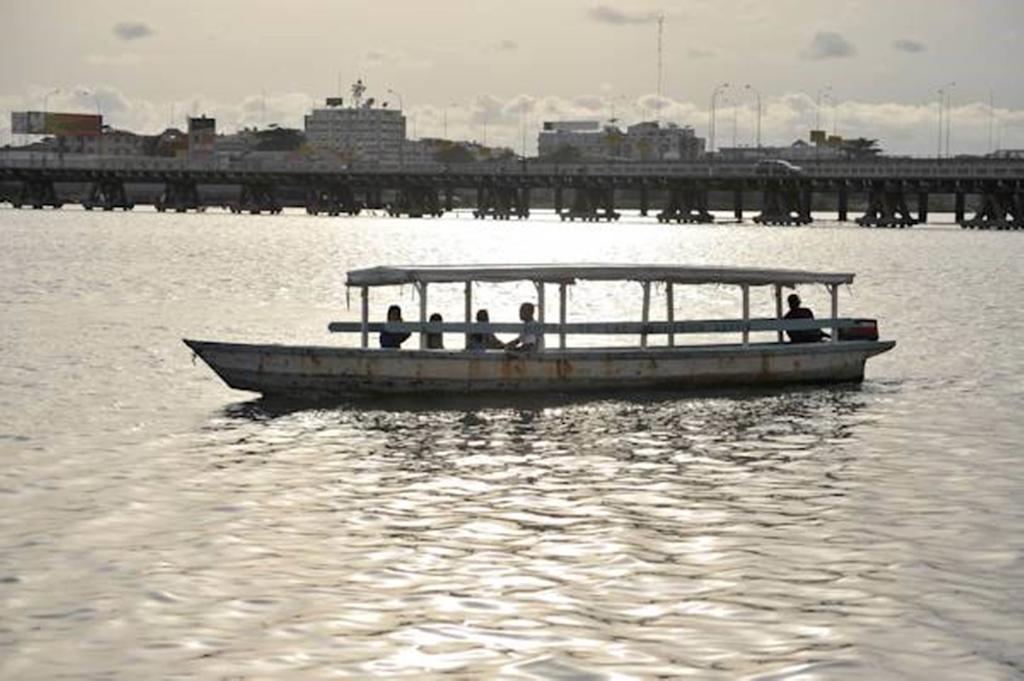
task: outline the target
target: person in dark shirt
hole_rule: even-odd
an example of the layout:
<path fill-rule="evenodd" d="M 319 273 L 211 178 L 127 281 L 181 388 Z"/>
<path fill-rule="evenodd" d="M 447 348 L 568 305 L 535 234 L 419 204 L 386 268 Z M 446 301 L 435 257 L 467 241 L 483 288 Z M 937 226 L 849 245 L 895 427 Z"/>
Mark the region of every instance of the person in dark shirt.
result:
<path fill-rule="evenodd" d="M 505 350 L 516 351 L 534 351 L 540 349 L 542 342 L 541 337 L 536 330 L 536 323 L 534 319 L 534 312 L 535 308 L 532 303 L 526 302 L 521 304 L 519 313 L 520 319 L 524 324 L 523 329 L 519 336 L 505 345 Z"/>
<path fill-rule="evenodd" d="M 379 336 L 379 340 L 381 348 L 385 348 L 398 349 L 409 338 L 411 334 L 407 332 L 400 332 L 382 331 Z M 392 305 L 388 308 L 387 315 L 387 322 L 403 322 L 400 305 Z"/>
<path fill-rule="evenodd" d="M 791 343 L 803 343 L 818 342 L 826 338 L 830 338 L 830 335 L 819 329 L 806 329 L 802 330 L 786 330 Z M 813 312 L 808 308 L 802 306 L 800 297 L 796 294 L 790 294 L 787 299 L 789 307 L 789 311 L 784 315 L 784 319 L 814 319 Z"/>
<path fill-rule="evenodd" d="M 467 349 L 472 350 L 501 349 L 505 347 L 505 343 L 500 340 L 492 333 L 475 333 L 469 335 Z M 476 321 L 479 323 L 489 323 L 489 312 L 485 309 L 479 309 L 476 314 Z"/>
<path fill-rule="evenodd" d="M 443 333 L 431 333 L 426 334 L 426 347 L 429 349 L 443 349 Z M 432 313 L 429 318 L 429 322 L 443 322 L 443 318 L 441 314 L 437 313 Z"/>

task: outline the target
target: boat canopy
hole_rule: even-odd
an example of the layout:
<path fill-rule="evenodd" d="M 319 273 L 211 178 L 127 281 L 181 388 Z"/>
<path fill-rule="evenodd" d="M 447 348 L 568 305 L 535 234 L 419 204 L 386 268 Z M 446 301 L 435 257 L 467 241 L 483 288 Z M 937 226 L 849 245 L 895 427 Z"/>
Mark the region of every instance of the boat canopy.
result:
<path fill-rule="evenodd" d="M 346 285 L 356 287 L 367 287 L 430 283 L 530 281 L 540 283 L 571 284 L 578 280 L 659 282 L 686 284 L 726 284 L 749 286 L 816 284 L 835 285 L 853 283 L 854 273 L 827 273 L 796 270 L 650 264 L 642 265 L 606 264 L 508 264 L 504 265 L 452 265 L 377 267 L 348 271 Z"/>

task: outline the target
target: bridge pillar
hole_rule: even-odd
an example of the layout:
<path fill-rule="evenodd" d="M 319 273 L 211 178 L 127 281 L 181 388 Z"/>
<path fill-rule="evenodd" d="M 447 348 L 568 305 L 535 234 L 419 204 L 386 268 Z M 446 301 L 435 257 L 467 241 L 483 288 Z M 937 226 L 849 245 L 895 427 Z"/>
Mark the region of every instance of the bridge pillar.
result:
<path fill-rule="evenodd" d="M 265 212 L 269 214 L 280 214 L 282 207 L 276 197 L 275 185 L 268 183 L 246 183 L 241 185 L 239 199 L 231 208 L 232 212 L 238 213 L 245 212 L 255 215 Z"/>
<path fill-rule="evenodd" d="M 869 187 L 868 204 L 865 214 L 856 220 L 858 225 L 872 227 L 896 227 L 900 228 L 912 226 L 917 223 L 908 208 L 903 183 L 891 182 L 872 182 Z"/>
<path fill-rule="evenodd" d="M 642 184 L 639 190 L 640 211 L 640 215 L 646 217 L 649 211 L 649 194 L 647 184 Z"/>
<path fill-rule="evenodd" d="M 331 216 L 336 216 L 344 212 L 350 215 L 357 215 L 361 209 L 350 186 L 346 184 L 335 184 L 331 185 L 313 187 L 307 192 L 306 205 L 307 214 L 314 215 L 325 213 Z"/>
<path fill-rule="evenodd" d="M 737 222 L 743 222 L 743 188 L 739 188 L 734 191 L 733 202 L 734 216 Z"/>
<path fill-rule="evenodd" d="M 670 222 L 693 224 L 709 224 L 714 222 L 714 218 L 708 210 L 708 191 L 706 186 L 700 183 L 691 181 L 682 181 L 670 187 L 666 203 L 662 211 L 656 216 L 659 222 L 665 223 Z"/>
<path fill-rule="evenodd" d="M 964 192 L 959 190 L 955 192 L 955 204 L 954 208 L 955 218 L 955 222 L 963 226 L 965 219 L 965 196 Z"/>
<path fill-rule="evenodd" d="M 379 210 L 384 208 L 383 193 L 381 187 L 371 184 L 365 188 L 364 195 L 364 201 L 363 206 L 368 209 Z"/>
<path fill-rule="evenodd" d="M 201 206 L 196 181 L 191 178 L 184 177 L 168 179 L 165 183 L 164 191 L 154 199 L 154 205 L 159 212 L 170 210 L 178 212 L 184 212 L 188 210 L 201 210 Z M 233 205 L 232 212 L 238 212 Z"/>
<path fill-rule="evenodd" d="M 473 216 L 478 219 L 485 219 L 489 217 L 498 220 L 507 220 L 514 215 L 518 219 L 523 219 L 529 216 L 529 190 L 525 188 L 520 188 L 511 184 L 489 182 L 478 187 L 478 205 Z"/>
<path fill-rule="evenodd" d="M 124 182 L 118 178 L 100 178 L 92 183 L 87 193 L 82 199 L 81 204 L 85 209 L 90 211 L 94 208 L 100 208 L 106 211 L 110 211 L 116 208 L 124 210 L 130 210 L 135 206 L 127 200 Z"/>
<path fill-rule="evenodd" d="M 574 188 L 573 201 L 569 209 L 559 213 L 560 219 L 573 221 L 577 219 L 584 221 L 594 222 L 602 220 L 610 221 L 619 219 L 620 215 L 614 208 L 614 189 L 613 185 L 581 183 Z"/>
<path fill-rule="evenodd" d="M 394 203 L 388 207 L 388 213 L 394 217 L 399 217 L 404 214 L 411 218 L 421 218 L 425 216 L 440 217 L 443 213 L 440 202 L 437 189 L 431 185 L 413 182 L 406 182 L 401 185 L 396 195 Z"/>
<path fill-rule="evenodd" d="M 560 183 L 554 187 L 554 198 L 554 209 L 556 213 L 560 215 L 563 210 L 563 189 Z"/>
<path fill-rule="evenodd" d="M 929 211 L 929 193 L 925 190 L 918 193 L 918 224 L 926 224 L 928 219 Z"/>
<path fill-rule="evenodd" d="M 849 192 L 846 184 L 842 184 L 838 190 L 838 222 L 848 222 L 848 208 Z"/>
<path fill-rule="evenodd" d="M 1016 187 L 997 182 L 998 183 L 986 183 L 982 188 L 979 207 L 974 217 L 961 223 L 962 227 L 972 229 L 1018 230 L 1022 228 L 1022 211 L 1024 203 Z"/>
<path fill-rule="evenodd" d="M 811 223 L 810 206 L 811 192 L 810 187 L 803 187 L 796 181 L 781 179 L 767 179 L 764 185 L 764 197 L 762 213 L 754 218 L 754 223 L 769 225 L 802 225 Z"/>
<path fill-rule="evenodd" d="M 33 177 L 23 181 L 16 196 L 12 200 L 12 205 L 16 208 L 20 208 L 24 205 L 30 206 L 35 209 L 41 209 L 47 206 L 59 209 L 63 204 L 57 199 L 53 180 L 46 177 Z"/>

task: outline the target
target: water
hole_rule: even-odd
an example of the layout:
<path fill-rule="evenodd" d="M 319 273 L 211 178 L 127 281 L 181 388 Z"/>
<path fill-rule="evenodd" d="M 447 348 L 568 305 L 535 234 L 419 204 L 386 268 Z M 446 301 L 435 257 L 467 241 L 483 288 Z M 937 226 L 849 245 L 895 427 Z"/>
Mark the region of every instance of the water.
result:
<path fill-rule="evenodd" d="M 947 225 L 892 231 L 850 227 L 662 226 L 632 218 L 613 225 L 564 225 L 544 215 L 525 223 L 479 223 L 462 215 L 434 221 L 197 215 L 1 211 L 0 220 L 0 678 L 27 679 L 426 677 L 582 679 L 615 678 L 1024 678 L 1024 468 L 1020 464 L 1024 391 L 1022 239 L 1020 234 L 965 232 Z M 327 321 L 356 318 L 345 302 L 344 270 L 373 264 L 565 260 L 733 264 L 855 271 L 858 282 L 841 300 L 841 311 L 880 318 L 883 336 L 899 340 L 895 351 L 871 360 L 863 386 L 702 395 L 670 394 L 419 404 L 405 400 L 310 408 L 269 404 L 229 390 L 179 342 L 181 337 L 282 342 L 345 342 L 323 334 Z M 637 285 L 574 290 L 570 317 L 635 318 L 641 297 Z M 676 292 L 679 308 L 698 315 L 736 314 L 739 292 L 711 288 Z M 497 318 L 512 319 L 526 287 L 480 287 L 475 296 Z M 432 288 L 431 304 L 452 320 L 462 315 L 460 286 Z M 374 294 L 375 315 L 395 301 L 416 309 L 411 290 Z M 799 291 L 820 312 L 828 309 L 824 290 Z M 755 314 L 772 310 L 767 292 L 754 297 Z"/>

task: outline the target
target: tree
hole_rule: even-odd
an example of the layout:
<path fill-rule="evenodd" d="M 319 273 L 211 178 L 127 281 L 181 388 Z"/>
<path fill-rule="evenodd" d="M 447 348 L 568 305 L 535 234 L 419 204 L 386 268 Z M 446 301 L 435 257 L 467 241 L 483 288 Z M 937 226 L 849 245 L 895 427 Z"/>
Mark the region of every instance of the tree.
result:
<path fill-rule="evenodd" d="M 461 144 L 449 144 L 438 150 L 434 155 L 434 160 L 439 163 L 447 164 L 472 163 L 475 159 L 471 151 Z"/>
<path fill-rule="evenodd" d="M 574 163 L 582 160 L 582 154 L 577 147 L 567 144 L 563 144 L 554 151 L 545 156 L 545 160 L 556 163 Z"/>
<path fill-rule="evenodd" d="M 875 158 L 880 155 L 882 151 L 879 145 L 879 140 L 875 139 L 862 138 L 844 140 L 841 144 L 841 150 L 852 160 L 863 160 Z"/>
<path fill-rule="evenodd" d="M 257 140 L 256 151 L 296 151 L 305 144 L 305 134 L 301 131 L 296 129 L 272 127 L 268 129 L 256 131 L 255 135 Z"/>

